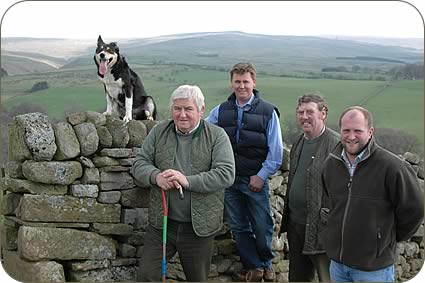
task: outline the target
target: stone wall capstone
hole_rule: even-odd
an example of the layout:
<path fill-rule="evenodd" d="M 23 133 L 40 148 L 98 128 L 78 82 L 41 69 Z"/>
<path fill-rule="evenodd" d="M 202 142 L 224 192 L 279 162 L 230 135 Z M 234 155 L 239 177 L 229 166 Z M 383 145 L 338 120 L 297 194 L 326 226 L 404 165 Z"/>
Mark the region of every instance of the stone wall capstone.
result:
<path fill-rule="evenodd" d="M 88 111 L 69 115 L 64 122 L 52 124 L 46 115 L 39 113 L 30 113 L 16 116 L 9 126 L 9 160 L 5 165 L 5 175 L 1 179 L 2 201 L 1 205 L 2 223 L 0 231 L 2 257 L 5 270 L 15 279 L 21 281 L 62 282 L 68 281 L 91 282 L 134 281 L 141 255 L 148 218 L 149 189 L 138 187 L 129 172 L 132 162 L 148 133 L 157 122 L 151 121 L 131 121 L 126 123 L 114 117 L 95 112 Z M 289 248 L 285 234 L 278 238 L 279 225 L 281 220 L 289 170 L 289 147 L 284 147 L 284 162 L 281 167 L 269 180 L 272 211 L 275 224 L 272 245 L 275 255 L 273 265 L 278 281 L 288 282 L 288 259 Z M 231 274 L 242 267 L 231 233 L 226 224 L 215 238 L 213 259 L 209 276 L 211 281 L 231 281 Z M 407 281 L 421 269 L 425 255 L 422 240 L 424 232 L 423 224 L 411 240 L 397 244 L 397 281 Z M 182 281 L 186 279 L 177 254 L 167 265 L 167 276 L 169 281 Z M 416 154 L 407 153 L 402 157 L 414 166 L 423 189 L 424 163 Z"/>

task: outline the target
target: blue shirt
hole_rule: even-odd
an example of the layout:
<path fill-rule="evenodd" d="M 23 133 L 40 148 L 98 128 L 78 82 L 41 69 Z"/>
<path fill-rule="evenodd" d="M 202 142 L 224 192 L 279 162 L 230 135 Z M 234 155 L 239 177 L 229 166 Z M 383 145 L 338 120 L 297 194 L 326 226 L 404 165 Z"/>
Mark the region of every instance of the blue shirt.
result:
<path fill-rule="evenodd" d="M 283 143 L 279 119 L 277 115 L 276 111 L 273 111 L 272 117 L 268 124 L 267 129 L 267 136 L 268 152 L 267 156 L 265 160 L 262 164 L 262 168 L 260 170 L 257 174 L 259 177 L 265 181 L 268 177 L 276 172 L 280 167 L 282 163 L 283 149 Z M 249 101 L 241 107 L 236 99 L 236 102 L 238 115 L 237 119 L 237 123 L 236 140 L 239 140 L 239 130 L 241 127 L 243 112 L 250 110 L 252 101 L 254 100 L 254 95 L 252 95 Z M 212 109 L 208 117 L 205 118 L 205 120 L 211 123 L 216 124 L 218 123 L 218 116 L 220 104 Z"/>
<path fill-rule="evenodd" d="M 343 149 L 341 155 L 341 157 L 345 163 L 346 166 L 349 172 L 350 177 L 352 177 L 357 166 L 359 162 L 363 161 L 363 157 L 366 157 L 365 152 L 366 152 L 368 148 L 366 147 L 362 152 L 357 155 L 353 162 L 353 164 L 351 164 L 347 156 L 346 157 L 346 152 L 344 148 Z"/>

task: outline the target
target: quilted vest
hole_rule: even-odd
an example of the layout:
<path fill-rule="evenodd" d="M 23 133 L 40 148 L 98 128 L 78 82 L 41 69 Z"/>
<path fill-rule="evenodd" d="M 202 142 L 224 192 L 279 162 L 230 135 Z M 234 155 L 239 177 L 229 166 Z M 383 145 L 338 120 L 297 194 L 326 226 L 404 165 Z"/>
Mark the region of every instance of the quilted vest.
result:
<path fill-rule="evenodd" d="M 266 136 L 268 122 L 270 121 L 275 107 L 261 99 L 257 90 L 254 90 L 255 99 L 252 102 L 250 110 L 243 112 L 242 123 L 239 132 L 239 140 L 236 140 L 237 124 L 237 112 L 236 97 L 234 93 L 229 96 L 228 100 L 220 105 L 218 116 L 218 125 L 223 128 L 228 135 L 230 139 L 233 149 L 236 167 L 236 176 L 248 176 L 255 175 L 260 171 L 262 164 L 266 158 L 268 153 L 267 134 Z"/>
<path fill-rule="evenodd" d="M 202 193 L 191 192 L 191 213 L 193 229 L 198 236 L 203 237 L 211 236 L 220 230 L 223 224 L 224 194 L 224 189 L 216 192 L 207 194 Z M 192 174 L 197 174 L 210 170 L 212 151 L 212 143 L 215 139 L 214 135 L 206 123 L 201 120 L 201 124 L 194 134 L 193 139 L 191 152 L 192 168 Z M 175 125 L 172 121 L 168 123 L 159 124 L 155 127 L 163 127 L 158 132 L 162 133 L 155 148 L 155 158 L 154 162 L 161 171 L 166 169 L 173 168 L 173 162 L 177 145 L 177 140 L 175 130 Z M 150 189 L 150 198 L 149 223 L 158 229 L 162 229 L 163 221 L 162 196 L 159 189 Z M 167 192 L 167 202 L 169 200 Z"/>

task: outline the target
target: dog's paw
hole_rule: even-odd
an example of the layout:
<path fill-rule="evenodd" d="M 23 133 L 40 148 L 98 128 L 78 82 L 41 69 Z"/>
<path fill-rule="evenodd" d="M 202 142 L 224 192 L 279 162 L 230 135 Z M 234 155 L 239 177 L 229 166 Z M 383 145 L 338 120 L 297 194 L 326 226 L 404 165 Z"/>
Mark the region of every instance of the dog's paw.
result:
<path fill-rule="evenodd" d="M 153 121 L 154 120 L 152 114 L 151 116 L 151 112 L 147 110 L 143 111 L 145 112 L 146 120 L 150 120 Z"/>
<path fill-rule="evenodd" d="M 106 111 L 102 113 L 105 115 L 112 115 L 112 112 Z"/>
<path fill-rule="evenodd" d="M 125 116 L 123 119 L 124 122 L 127 123 L 131 120 L 132 120 L 132 117 L 130 116 Z"/>

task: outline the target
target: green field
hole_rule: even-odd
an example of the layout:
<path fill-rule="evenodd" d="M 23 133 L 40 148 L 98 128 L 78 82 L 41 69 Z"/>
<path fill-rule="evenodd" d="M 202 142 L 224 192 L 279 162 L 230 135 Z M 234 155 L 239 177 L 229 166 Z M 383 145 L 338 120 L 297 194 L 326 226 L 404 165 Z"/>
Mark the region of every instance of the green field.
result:
<path fill-rule="evenodd" d="M 354 105 L 361 105 L 369 109 L 374 115 L 376 128 L 393 128 L 405 131 L 416 136 L 423 145 L 424 141 L 424 81 L 367 81 L 312 79 L 302 79 L 266 76 L 257 76 L 257 86 L 264 98 L 277 106 L 281 113 L 281 120 L 282 126 L 295 118 L 295 109 L 298 97 L 309 92 L 319 92 L 325 96 L 330 108 L 328 120 L 329 124 L 336 125 L 339 115 L 344 108 Z M 1 99 L 2 107 L 7 110 L 20 104 L 26 103 L 41 106 L 51 118 L 64 119 L 64 113 L 70 113 L 90 110 L 100 112 L 104 111 L 106 104 L 102 84 L 96 77 L 96 72 L 92 67 L 81 70 L 69 70 L 65 72 L 51 72 L 40 75 L 16 76 L 2 78 L 1 85 Z M 206 100 L 206 115 L 216 105 L 225 100 L 230 92 L 228 72 L 207 70 L 178 65 L 170 66 L 163 65 L 158 67 L 140 65 L 135 67 L 135 71 L 141 76 L 148 94 L 153 96 L 158 106 L 161 119 L 169 117 L 168 100 L 171 93 L 179 84 L 196 84 L 200 86 L 204 93 Z M 33 93 L 28 92 L 32 85 L 42 80 L 48 81 L 49 89 Z"/>

